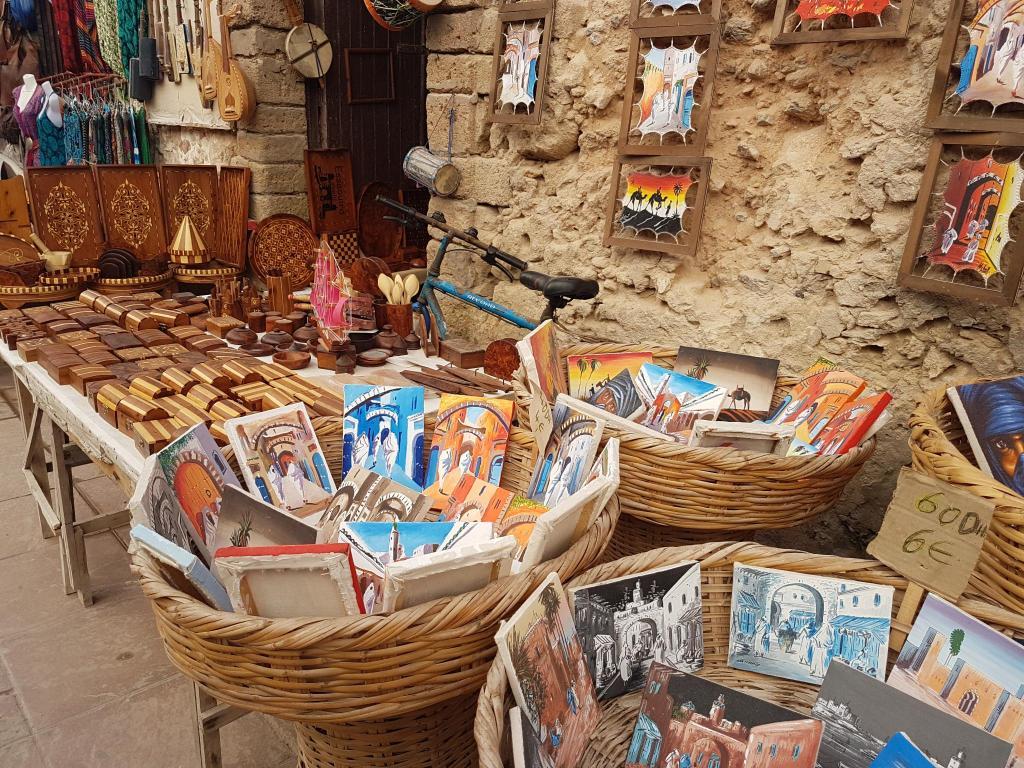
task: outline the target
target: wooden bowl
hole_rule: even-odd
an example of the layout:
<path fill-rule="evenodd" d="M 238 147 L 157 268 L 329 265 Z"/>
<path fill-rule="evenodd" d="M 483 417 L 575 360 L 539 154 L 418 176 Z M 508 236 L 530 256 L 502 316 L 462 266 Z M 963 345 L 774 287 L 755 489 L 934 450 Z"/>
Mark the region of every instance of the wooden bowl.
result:
<path fill-rule="evenodd" d="M 245 327 L 238 327 L 230 330 L 225 336 L 225 340 L 233 344 L 244 346 L 254 344 L 259 340 L 257 332 Z"/>
<path fill-rule="evenodd" d="M 256 357 L 261 357 L 270 355 L 274 352 L 274 348 L 270 345 L 265 343 L 259 342 L 240 347 L 240 351 L 244 352 L 249 355 Z"/>
<path fill-rule="evenodd" d="M 291 370 L 299 370 L 305 368 L 309 363 L 311 359 L 311 355 L 307 352 L 302 352 L 288 351 L 286 352 L 279 352 L 273 355 L 273 361 L 278 364 Z"/>
<path fill-rule="evenodd" d="M 392 355 L 389 351 L 381 349 L 373 349 L 360 353 L 357 357 L 357 361 L 358 365 L 370 367 L 383 366 Z"/>
<path fill-rule="evenodd" d="M 288 333 L 276 331 L 271 331 L 264 334 L 261 340 L 264 343 L 276 347 L 286 344 L 290 346 L 293 340 L 292 336 Z"/>
<path fill-rule="evenodd" d="M 320 337 L 315 327 L 308 325 L 303 325 L 302 327 L 298 327 L 292 335 L 296 342 L 307 343 L 315 341 Z"/>

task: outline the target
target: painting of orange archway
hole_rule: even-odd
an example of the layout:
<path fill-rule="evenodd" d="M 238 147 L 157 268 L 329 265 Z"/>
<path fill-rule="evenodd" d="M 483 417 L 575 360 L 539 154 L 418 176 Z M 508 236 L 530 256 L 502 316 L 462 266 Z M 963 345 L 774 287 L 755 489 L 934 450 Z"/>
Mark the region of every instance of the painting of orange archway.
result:
<path fill-rule="evenodd" d="M 177 468 L 174 478 L 175 493 L 184 511 L 196 530 L 200 532 L 204 541 L 209 541 L 216 518 L 216 513 L 222 492 L 210 471 L 198 461 L 183 461 Z"/>

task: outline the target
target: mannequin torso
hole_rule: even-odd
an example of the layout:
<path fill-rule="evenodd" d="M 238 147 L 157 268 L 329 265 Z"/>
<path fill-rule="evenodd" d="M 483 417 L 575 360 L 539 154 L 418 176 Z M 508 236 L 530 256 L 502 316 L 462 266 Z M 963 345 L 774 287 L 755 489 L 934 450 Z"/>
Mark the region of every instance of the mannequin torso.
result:
<path fill-rule="evenodd" d="M 17 97 L 17 108 L 23 112 L 35 94 L 38 87 L 38 82 L 33 74 L 29 73 L 24 75 L 23 80 L 23 84 Z"/>
<path fill-rule="evenodd" d="M 47 81 L 42 84 L 44 96 L 44 109 L 47 117 L 54 126 L 58 128 L 63 128 L 63 121 L 61 101 L 59 95 L 55 93 L 51 84 Z"/>

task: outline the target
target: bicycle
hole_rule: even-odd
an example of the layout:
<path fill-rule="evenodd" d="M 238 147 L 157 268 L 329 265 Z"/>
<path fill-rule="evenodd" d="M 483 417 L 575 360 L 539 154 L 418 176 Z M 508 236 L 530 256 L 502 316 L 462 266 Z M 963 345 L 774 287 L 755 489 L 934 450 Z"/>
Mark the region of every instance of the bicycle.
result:
<path fill-rule="evenodd" d="M 436 294 L 440 293 L 455 299 L 520 328 L 532 330 L 548 319 L 556 320 L 556 313 L 574 300 L 594 299 L 600 291 L 597 281 L 567 276 L 551 276 L 528 269 L 529 264 L 477 238 L 478 232 L 474 227 L 464 231 L 448 225 L 442 213 L 436 212 L 430 216 L 383 196 L 378 196 L 376 200 L 398 211 L 402 215 L 385 217 L 406 227 L 412 227 L 414 220 L 444 232 L 437 251 L 429 266 L 426 279 L 422 282 L 417 298 L 418 310 L 424 315 L 429 327 L 436 327 L 438 339 L 445 340 L 449 332 Z M 455 284 L 439 277 L 446 253 L 459 251 L 473 253 L 481 250 L 483 262 L 499 269 L 511 282 L 517 279 L 511 270 L 518 271 L 518 283 L 543 295 L 548 303 L 537 324 L 501 304 L 475 293 L 461 289 Z M 449 249 L 453 241 L 459 241 L 470 247 Z"/>

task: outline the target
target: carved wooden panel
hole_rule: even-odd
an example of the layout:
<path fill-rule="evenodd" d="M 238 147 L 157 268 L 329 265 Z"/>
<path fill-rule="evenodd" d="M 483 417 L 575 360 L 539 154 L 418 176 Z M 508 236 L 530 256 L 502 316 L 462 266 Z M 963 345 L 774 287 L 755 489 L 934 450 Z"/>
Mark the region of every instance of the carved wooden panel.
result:
<path fill-rule="evenodd" d="M 318 242 L 306 221 L 292 214 L 277 214 L 266 218 L 260 222 L 249 243 L 249 257 L 254 271 L 264 281 L 272 271 L 278 270 L 290 278 L 292 290 L 298 290 L 312 283 L 314 255 L 318 248 Z"/>
<path fill-rule="evenodd" d="M 172 242 L 184 216 L 188 215 L 200 234 L 209 251 L 215 247 L 216 233 L 216 204 L 219 185 L 217 167 L 212 165 L 163 165 L 161 169 L 165 218 L 167 225 L 167 241 Z"/>
<path fill-rule="evenodd" d="M 101 199 L 104 224 L 110 247 L 129 249 L 142 262 L 166 260 L 167 240 L 158 170 L 155 166 L 136 166 L 110 165 L 96 167 L 97 179 Z"/>
<path fill-rule="evenodd" d="M 315 234 L 327 232 L 348 231 L 356 229 L 356 203 L 352 175 L 352 162 L 350 152 L 345 149 L 305 150 L 305 163 L 308 206 L 311 225 Z"/>
<path fill-rule="evenodd" d="M 241 268 L 245 267 L 247 229 L 251 180 L 251 172 L 250 168 L 225 166 L 220 169 L 219 184 L 219 193 L 217 198 L 218 226 L 217 246 L 213 253 L 216 258 L 225 263 Z"/>
<path fill-rule="evenodd" d="M 104 248 L 104 237 L 100 217 L 100 204 L 92 169 L 88 167 L 32 167 L 27 170 L 27 182 L 31 201 L 33 222 L 37 233 L 50 250 L 72 251 L 72 266 L 95 266 Z"/>

